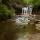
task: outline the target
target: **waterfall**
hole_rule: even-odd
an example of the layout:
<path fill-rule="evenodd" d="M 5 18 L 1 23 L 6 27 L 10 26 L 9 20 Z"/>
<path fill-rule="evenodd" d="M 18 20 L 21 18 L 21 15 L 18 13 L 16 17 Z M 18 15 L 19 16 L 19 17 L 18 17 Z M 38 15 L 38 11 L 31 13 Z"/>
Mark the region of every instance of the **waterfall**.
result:
<path fill-rule="evenodd" d="M 29 5 L 29 10 L 30 16 L 32 13 L 33 6 L 31 5 Z"/>
<path fill-rule="evenodd" d="M 27 24 L 31 21 L 29 19 L 32 12 L 32 6 L 30 5 L 26 7 L 23 7 L 22 10 L 22 15 L 21 14 L 19 18 L 19 15 L 17 19 L 16 18 L 16 23 L 20 25 L 21 24 L 22 25 Z M 22 16 L 23 14 L 25 16 Z"/>
<path fill-rule="evenodd" d="M 32 10 L 32 5 L 28 5 L 27 7 L 23 7 L 22 10 L 22 15 L 26 15 L 30 14 L 31 16 Z"/>
<path fill-rule="evenodd" d="M 28 7 L 23 7 L 22 10 L 22 15 L 24 15 L 28 13 Z"/>

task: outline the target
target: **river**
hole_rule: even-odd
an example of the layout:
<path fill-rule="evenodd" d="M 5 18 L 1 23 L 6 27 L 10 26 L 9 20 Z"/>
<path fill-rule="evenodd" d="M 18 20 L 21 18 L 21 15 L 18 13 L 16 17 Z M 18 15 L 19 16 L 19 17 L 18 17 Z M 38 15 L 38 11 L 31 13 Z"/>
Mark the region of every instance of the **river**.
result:
<path fill-rule="evenodd" d="M 40 36 L 40 30 L 36 29 L 36 28 L 35 24 L 31 24 L 23 25 L 16 25 L 15 21 L 9 20 L 4 21 L 0 22 L 0 35 L 1 33 L 0 39 L 2 40 L 36 40 L 36 39 L 36 35 L 38 39 L 37 40 L 39 40 Z M 2 39 L 2 38 L 3 38 L 4 39 Z"/>

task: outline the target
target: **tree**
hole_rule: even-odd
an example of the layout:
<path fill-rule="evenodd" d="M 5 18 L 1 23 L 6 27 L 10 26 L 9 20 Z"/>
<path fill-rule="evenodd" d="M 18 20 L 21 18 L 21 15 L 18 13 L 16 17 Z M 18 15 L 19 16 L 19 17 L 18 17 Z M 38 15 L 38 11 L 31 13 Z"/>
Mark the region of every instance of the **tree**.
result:
<path fill-rule="evenodd" d="M 15 10 L 11 8 L 12 9 L 8 9 L 6 5 L 2 5 L 1 3 L 0 8 L 0 13 L 4 14 L 8 16 L 10 13 L 11 16 L 15 14 Z"/>

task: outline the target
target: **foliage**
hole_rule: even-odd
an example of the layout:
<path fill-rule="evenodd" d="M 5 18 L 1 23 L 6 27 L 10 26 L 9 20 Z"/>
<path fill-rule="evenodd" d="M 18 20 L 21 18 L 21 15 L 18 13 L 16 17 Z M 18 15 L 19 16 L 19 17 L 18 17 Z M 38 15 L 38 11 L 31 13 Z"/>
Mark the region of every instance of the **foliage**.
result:
<path fill-rule="evenodd" d="M 32 4 L 32 1 L 34 0 L 23 0 L 23 3 L 26 4 Z"/>
<path fill-rule="evenodd" d="M 39 4 L 40 6 L 40 0 L 33 0 L 33 4 L 38 6 Z"/>
<path fill-rule="evenodd" d="M 40 5 L 40 0 L 16 0 L 18 1 L 15 0 L 15 2 L 18 2 L 25 5 L 30 4 L 32 4 L 33 6 L 37 5 L 36 6 Z"/>
<path fill-rule="evenodd" d="M 27 4 L 31 4 L 35 6 L 36 4 L 37 6 L 40 5 L 40 0 L 23 0 L 23 3 Z"/>
<path fill-rule="evenodd" d="M 3 5 L 0 5 L 0 13 L 4 14 L 8 16 L 10 13 L 10 15 L 14 15 L 15 14 L 15 10 L 11 8 L 12 9 L 8 9 L 7 6 Z"/>
<path fill-rule="evenodd" d="M 28 4 L 32 4 L 34 6 L 40 6 L 40 0 L 24 0 L 20 2 L 22 2 L 22 3 L 27 5 Z"/>

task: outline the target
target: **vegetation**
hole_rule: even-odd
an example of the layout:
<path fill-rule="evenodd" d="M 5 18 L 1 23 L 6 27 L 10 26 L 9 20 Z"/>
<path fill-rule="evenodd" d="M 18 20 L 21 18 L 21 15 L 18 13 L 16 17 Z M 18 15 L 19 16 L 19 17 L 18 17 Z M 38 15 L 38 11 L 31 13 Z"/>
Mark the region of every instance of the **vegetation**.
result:
<path fill-rule="evenodd" d="M 11 16 L 15 16 L 16 12 L 15 14 L 16 9 L 12 6 L 15 6 L 12 4 L 16 3 L 16 6 L 18 4 L 25 5 L 29 5 L 29 4 L 33 5 L 34 9 L 36 6 L 36 9 L 39 5 L 40 7 L 40 0 L 0 0 L 0 14 L 5 14 L 6 16 L 10 15 Z"/>
<path fill-rule="evenodd" d="M 14 9 L 10 9 L 10 10 L 6 7 L 8 6 L 2 5 L 0 5 L 0 13 L 5 14 L 8 16 L 9 14 L 12 15 L 13 15 L 14 12 L 15 14 L 15 10 Z"/>

